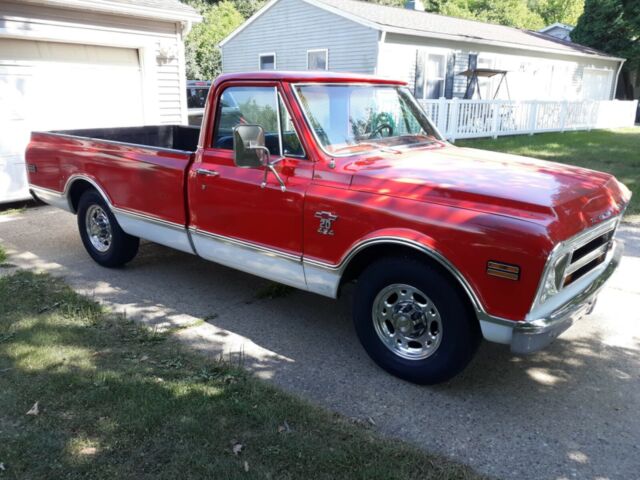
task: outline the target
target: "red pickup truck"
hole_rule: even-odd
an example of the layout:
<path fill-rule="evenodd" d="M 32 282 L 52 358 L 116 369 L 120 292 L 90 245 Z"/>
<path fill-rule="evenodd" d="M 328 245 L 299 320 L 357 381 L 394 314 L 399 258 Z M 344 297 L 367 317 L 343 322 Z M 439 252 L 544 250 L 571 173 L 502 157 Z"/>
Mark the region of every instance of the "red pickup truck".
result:
<path fill-rule="evenodd" d="M 540 350 L 592 308 L 599 290 L 618 265 L 622 251 L 613 238 L 631 192 L 609 174 L 516 156 L 455 147 L 444 140 L 402 82 L 358 75 L 293 72 L 261 72 L 226 75 L 217 78 L 207 99 L 202 128 L 182 126 L 154 126 L 33 133 L 26 154 L 31 192 L 39 199 L 77 214 L 80 236 L 91 258 L 105 267 L 119 267 L 135 258 L 140 237 L 281 283 L 335 298 L 347 282 L 354 282 L 353 317 L 359 339 L 374 361 L 391 373 L 417 383 L 437 383 L 453 377 L 468 364 L 482 339 L 509 345 L 516 354 Z"/>

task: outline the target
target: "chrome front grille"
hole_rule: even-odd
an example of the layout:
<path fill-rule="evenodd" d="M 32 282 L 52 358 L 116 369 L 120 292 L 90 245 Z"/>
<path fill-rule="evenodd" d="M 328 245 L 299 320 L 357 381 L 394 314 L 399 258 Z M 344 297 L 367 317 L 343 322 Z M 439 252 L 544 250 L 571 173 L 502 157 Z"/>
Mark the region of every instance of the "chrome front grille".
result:
<path fill-rule="evenodd" d="M 607 253 L 613 244 L 613 239 L 618 222 L 612 222 L 603 229 L 599 229 L 595 231 L 595 235 L 589 235 L 584 238 L 580 238 L 573 247 L 571 252 L 563 274 L 562 286 L 563 288 L 569 285 L 594 269 L 606 259 Z"/>

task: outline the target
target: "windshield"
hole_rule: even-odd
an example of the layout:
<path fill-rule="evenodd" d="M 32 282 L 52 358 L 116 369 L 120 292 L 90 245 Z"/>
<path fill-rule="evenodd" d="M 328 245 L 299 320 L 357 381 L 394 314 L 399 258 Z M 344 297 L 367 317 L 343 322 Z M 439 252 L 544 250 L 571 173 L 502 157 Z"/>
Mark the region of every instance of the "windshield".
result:
<path fill-rule="evenodd" d="M 379 149 L 420 146 L 439 143 L 440 138 L 408 90 L 400 87 L 381 85 L 347 85 L 316 84 L 295 86 L 301 105 L 310 124 L 322 146 L 330 154 L 348 155 Z"/>

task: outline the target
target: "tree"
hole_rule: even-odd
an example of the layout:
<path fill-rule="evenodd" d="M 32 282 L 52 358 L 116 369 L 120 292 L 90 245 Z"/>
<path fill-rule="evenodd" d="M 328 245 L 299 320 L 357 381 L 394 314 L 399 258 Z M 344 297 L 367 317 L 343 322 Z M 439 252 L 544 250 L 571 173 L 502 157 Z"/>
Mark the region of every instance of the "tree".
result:
<path fill-rule="evenodd" d="M 640 14 L 638 10 L 638 0 L 586 0 L 584 11 L 571 35 L 574 42 L 595 48 L 611 55 L 628 59 L 622 70 L 618 91 L 619 98 L 634 98 L 633 86 L 631 79 L 632 73 L 637 73 L 640 66 Z"/>
<path fill-rule="evenodd" d="M 523 29 L 529 29 L 536 30 L 544 27 L 544 21 L 538 13 L 530 9 L 526 0 L 476 0 L 472 2 L 469 2 L 476 19 L 487 22 L 510 26 Z"/>
<path fill-rule="evenodd" d="M 218 44 L 245 20 L 235 7 L 233 3 L 227 0 L 212 5 L 201 0 L 192 0 L 188 3 L 197 8 L 203 17 L 203 22 L 195 25 L 185 41 L 186 70 L 188 79 L 213 79 L 221 73 L 221 54 Z"/>
<path fill-rule="evenodd" d="M 526 29 L 538 29 L 543 27 L 545 22 L 542 17 L 535 9 L 531 8 L 527 0 L 424 0 L 425 11 L 460 18 L 475 20 Z M 394 0 L 378 0 L 378 4 L 384 1 L 386 4 Z"/>
<path fill-rule="evenodd" d="M 235 7 L 238 12 L 246 19 L 250 17 L 257 11 L 265 4 L 267 0 L 231 0 Z"/>
<path fill-rule="evenodd" d="M 560 23 L 575 26 L 579 18 L 582 14 L 584 10 L 584 0 L 538 0 L 531 3 L 531 9 L 539 14 L 547 26 L 555 23 Z"/>

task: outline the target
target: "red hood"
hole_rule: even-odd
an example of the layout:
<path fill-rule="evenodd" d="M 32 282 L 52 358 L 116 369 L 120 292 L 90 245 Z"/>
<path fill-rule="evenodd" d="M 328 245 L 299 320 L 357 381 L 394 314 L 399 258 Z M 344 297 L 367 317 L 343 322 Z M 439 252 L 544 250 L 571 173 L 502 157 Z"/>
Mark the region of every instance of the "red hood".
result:
<path fill-rule="evenodd" d="M 611 175 L 586 169 L 524 157 L 475 149 L 444 146 L 445 147 L 365 159 L 360 158 L 344 165 L 345 170 L 353 174 L 351 189 L 451 205 L 521 218 L 546 224 L 555 240 L 561 240 L 609 217 L 618 214 L 630 198 L 630 192 Z"/>

